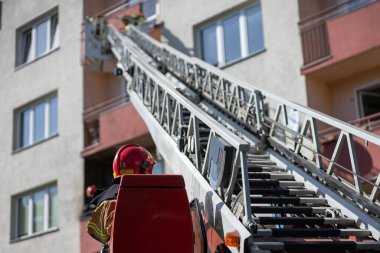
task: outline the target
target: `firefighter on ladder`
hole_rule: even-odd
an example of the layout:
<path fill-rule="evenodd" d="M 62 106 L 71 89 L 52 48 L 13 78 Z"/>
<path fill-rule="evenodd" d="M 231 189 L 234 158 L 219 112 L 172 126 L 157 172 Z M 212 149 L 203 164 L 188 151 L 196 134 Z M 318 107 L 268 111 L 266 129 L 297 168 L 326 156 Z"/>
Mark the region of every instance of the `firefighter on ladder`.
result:
<path fill-rule="evenodd" d="M 111 186 L 96 191 L 90 203 L 96 207 L 87 226 L 87 232 L 94 238 L 103 244 L 101 252 L 107 252 L 112 228 L 113 217 L 115 212 L 116 203 L 116 199 L 122 175 L 127 174 L 151 174 L 154 166 L 156 162 L 152 155 L 145 149 L 138 145 L 131 144 L 120 147 L 114 158 L 113 165 L 113 183 Z"/>
<path fill-rule="evenodd" d="M 127 32 L 128 29 L 130 25 L 133 25 L 137 27 L 141 28 L 141 27 L 145 21 L 145 18 L 143 14 L 137 13 L 138 14 L 134 14 L 126 15 L 121 18 L 124 24 L 124 27 L 125 31 L 123 32 Z"/>

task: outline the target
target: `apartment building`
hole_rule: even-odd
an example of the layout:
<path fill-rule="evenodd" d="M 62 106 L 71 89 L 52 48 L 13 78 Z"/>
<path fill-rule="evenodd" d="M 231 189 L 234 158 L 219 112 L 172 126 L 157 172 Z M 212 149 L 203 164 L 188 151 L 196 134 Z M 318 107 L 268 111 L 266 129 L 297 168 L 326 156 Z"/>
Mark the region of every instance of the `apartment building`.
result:
<path fill-rule="evenodd" d="M 198 57 L 243 81 L 287 99 L 309 106 L 345 121 L 366 117 L 379 111 L 378 102 L 380 71 L 379 52 L 380 38 L 374 26 L 380 22 L 380 3 L 374 0 L 336 1 L 318 0 L 286 1 L 268 0 L 207 1 L 163 0 L 132 1 L 130 6 L 119 0 L 41 0 L 37 1 L 3 0 L 0 4 L 0 117 L 0 141 L 3 145 L 0 154 L 0 167 L 3 171 L 0 181 L 1 188 L 0 227 L 8 231 L 0 240 L 0 251 L 9 252 L 43 251 L 98 252 L 100 245 L 86 234 L 85 229 L 89 213 L 84 211 L 89 200 L 84 193 L 86 186 L 94 184 L 99 188 L 110 184 L 112 179 L 111 169 L 114 153 L 123 143 L 138 143 L 159 156 L 143 120 L 131 104 L 122 78 L 114 76 L 112 72 L 116 62 L 112 57 L 102 60 L 86 55 L 83 22 L 86 17 L 99 16 L 112 12 L 108 22 L 123 30 L 122 16 L 142 12 L 151 24 L 159 23 L 159 29 L 154 30 L 156 38 L 190 55 Z M 380 164 L 371 153 L 373 165 Z"/>
<path fill-rule="evenodd" d="M 379 55 L 380 47 L 380 33 L 377 28 L 380 16 L 380 2 L 372 0 L 359 0 L 355 1 L 299 1 L 300 7 L 300 31 L 302 40 L 304 61 L 301 71 L 306 78 L 308 104 L 314 108 L 345 121 L 351 121 L 372 115 L 379 112 L 380 59 Z"/>
<path fill-rule="evenodd" d="M 313 108 L 344 121 L 350 121 L 363 117 L 374 133 L 378 133 L 378 129 L 372 126 L 378 115 L 367 117 L 379 111 L 377 97 L 379 74 L 379 44 L 375 26 L 379 20 L 378 1 L 371 0 L 331 1 L 317 0 L 303 1 L 282 1 L 280 5 L 276 0 L 222 1 L 181 1 L 159 0 L 155 11 L 160 29 L 158 39 L 185 53 L 199 58 L 254 86 L 290 100 Z M 375 154 L 380 151 L 370 146 L 365 147 L 360 140 L 355 140 L 359 156 L 370 158 L 360 160 L 372 162 L 367 166 L 369 171 L 363 171 L 362 175 L 367 179 L 372 180 L 372 174 L 376 176 L 380 162 Z M 326 133 L 321 133 L 325 154 L 330 157 L 339 135 L 331 133 L 327 125 Z M 143 4 L 134 10 L 134 12 L 144 12 Z M 293 124 L 297 124 L 297 112 L 294 112 Z M 268 108 L 270 113 L 274 113 L 276 108 Z M 348 158 L 343 154 L 339 162 Z M 122 17 L 116 14 L 113 19 Z M 156 1 L 144 1 L 145 4 Z M 344 147 L 342 153 L 348 151 Z M 364 121 L 360 120 L 358 126 Z"/>
<path fill-rule="evenodd" d="M 307 104 L 306 95 L 305 77 L 301 75 L 299 69 L 302 64 L 301 42 L 298 35 L 298 3 L 294 1 L 286 1 L 279 9 L 276 1 L 199 1 L 177 1 L 162 0 L 145 2 L 124 6 L 116 4 L 113 11 L 100 5 L 96 8 L 91 2 L 92 11 L 85 13 L 91 9 L 84 6 L 85 16 L 99 16 L 106 15 L 108 22 L 123 30 L 123 26 L 120 21 L 125 14 L 143 13 L 150 24 L 158 23 L 160 36 L 155 37 L 189 55 L 198 57 L 224 70 L 242 80 L 254 85 L 303 104 Z M 84 94 L 88 94 L 84 99 L 84 118 L 88 133 L 95 133 L 95 146 L 91 140 L 81 154 L 85 159 L 85 177 L 88 182 L 97 178 L 105 179 L 104 168 L 110 166 L 112 162 L 112 156 L 119 141 L 126 140 L 132 140 L 137 143 L 141 140 L 143 145 L 154 150 L 154 145 L 142 123 L 126 97 L 120 96 L 124 84 L 111 74 L 115 62 L 109 61 L 99 62 L 92 60 L 92 64 L 85 65 L 84 80 Z M 82 229 L 81 252 L 93 252 L 100 246 L 85 234 L 85 225 L 88 219 L 84 218 L 81 225 Z M 123 118 L 123 114 L 135 119 L 136 127 L 126 128 L 122 133 L 115 128 L 114 123 Z M 94 119 L 91 107 L 96 108 L 103 106 L 108 107 L 110 103 L 114 103 L 115 108 L 99 114 Z M 152 35 L 158 29 L 151 26 L 148 29 Z M 90 92 L 96 90 L 107 90 L 107 92 Z M 110 94 L 101 99 L 101 95 Z M 134 131 L 140 129 L 141 133 Z"/>
<path fill-rule="evenodd" d="M 185 53 L 198 57 L 218 67 L 237 78 L 257 87 L 302 104 L 307 104 L 305 78 L 299 73 L 299 69 L 302 64 L 302 52 L 297 23 L 299 19 L 297 1 L 284 1 L 279 4 L 276 0 L 254 1 L 223 1 L 179 1 L 161 0 L 160 5 L 160 16 L 164 24 L 161 32 L 163 41 Z M 213 6 L 208 9 L 204 6 Z"/>
<path fill-rule="evenodd" d="M 79 155 L 83 147 L 82 115 L 83 101 L 82 69 L 79 61 L 80 49 L 80 37 L 82 17 L 82 2 L 73 0 L 45 0 L 37 1 L 8 0 L 1 1 L 0 60 L 0 114 L 1 118 L 0 129 L 0 141 L 2 145 L 0 159 L 1 174 L 0 181 L 0 226 L 3 232 L 0 241 L 0 252 L 79 252 L 79 228 L 78 221 L 83 205 L 83 160 Z"/>
<path fill-rule="evenodd" d="M 299 25 L 302 44 L 304 61 L 300 71 L 306 78 L 307 101 L 309 106 L 322 112 L 366 130 L 376 135 L 380 134 L 379 122 L 380 102 L 380 33 L 377 25 L 380 20 L 380 2 L 372 0 L 338 1 L 299 1 L 300 19 Z M 364 170 L 360 171 L 361 176 L 367 180 L 374 182 L 380 169 L 379 149 L 358 138 L 353 138 L 357 156 L 361 157 L 359 164 Z M 319 134 L 327 157 L 331 157 L 333 147 L 339 138 L 339 134 L 327 125 L 327 129 Z M 347 168 L 351 168 L 347 147 L 343 146 L 343 151 L 339 161 Z M 363 186 L 369 190 L 373 187 L 366 181 Z M 342 176 L 347 176 L 347 180 L 352 180 L 345 172 L 341 171 Z"/>

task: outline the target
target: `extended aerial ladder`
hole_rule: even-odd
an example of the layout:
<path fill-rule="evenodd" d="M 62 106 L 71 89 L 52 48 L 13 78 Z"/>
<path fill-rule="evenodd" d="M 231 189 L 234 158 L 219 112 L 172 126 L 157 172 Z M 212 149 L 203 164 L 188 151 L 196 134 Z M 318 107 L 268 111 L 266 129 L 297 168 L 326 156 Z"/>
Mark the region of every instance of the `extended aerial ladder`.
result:
<path fill-rule="evenodd" d="M 356 144 L 359 140 L 366 147 L 380 147 L 380 138 L 372 134 L 311 109 L 286 100 L 241 81 L 194 57 L 190 57 L 165 44 L 156 41 L 131 25 L 127 34 L 121 33 L 113 26 L 107 26 L 102 31 L 106 37 L 107 45 L 103 42 L 102 47 L 108 46 L 118 61 L 117 72 L 126 79 L 128 93 L 133 104 L 146 123 L 158 150 L 174 172 L 184 176 L 189 199 L 198 199 L 204 220 L 212 231 L 222 239 L 230 231 L 237 231 L 240 236 L 240 248 L 229 247 L 230 252 L 311 251 L 318 252 L 325 250 L 340 252 L 370 252 L 380 250 L 380 210 L 378 199 L 380 175 L 374 184 L 361 176 L 359 159 L 355 151 Z M 330 158 L 321 151 L 319 129 L 327 126 L 334 126 L 338 137 Z M 348 150 L 350 168 L 343 167 L 339 159 L 343 149 Z M 364 180 L 373 186 L 371 192 L 367 193 L 362 188 Z M 300 127 L 295 127 L 290 122 L 289 114 L 297 118 Z M 215 245 L 209 242 L 209 252 L 215 252 Z M 342 177 L 342 171 L 350 173 L 349 177 Z"/>

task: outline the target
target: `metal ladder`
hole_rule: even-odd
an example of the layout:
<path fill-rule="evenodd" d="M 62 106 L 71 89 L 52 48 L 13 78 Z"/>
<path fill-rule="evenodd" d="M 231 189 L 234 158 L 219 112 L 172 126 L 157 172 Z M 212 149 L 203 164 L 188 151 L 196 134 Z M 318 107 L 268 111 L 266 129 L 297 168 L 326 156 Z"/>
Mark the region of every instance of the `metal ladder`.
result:
<path fill-rule="evenodd" d="M 290 102 L 244 83 L 197 59 L 183 54 L 150 38 L 132 26 L 128 32 L 128 37 L 109 25 L 108 36 L 112 52 L 118 60 L 118 65 L 128 83 L 128 91 L 137 110 L 143 117 L 158 148 L 175 172 L 183 174 L 191 197 L 200 199 L 203 205 L 207 217 L 221 236 L 230 231 L 237 230 L 242 238 L 241 252 L 289 251 L 296 250 L 319 252 L 323 250 L 350 252 L 363 251 L 368 252 L 380 250 L 380 223 L 378 218 L 380 214 L 377 198 L 380 180 L 378 179 L 369 197 L 364 193 L 361 186 L 363 179 L 360 175 L 352 142 L 353 136 L 362 138 L 373 145 L 380 146 L 380 138 L 305 107 Z M 210 188 L 208 157 L 211 149 L 210 142 L 214 136 L 223 138 L 234 150 L 232 169 L 227 185 Z M 323 165 L 317 128 L 317 120 L 335 126 L 339 129 L 339 137 L 333 155 L 327 164 Z M 333 173 L 343 144 L 343 139 L 347 140 L 353 171 L 353 184 L 344 183 Z M 287 114 L 290 108 L 300 112 L 303 123 L 299 130 L 293 130 L 289 127 Z M 265 112 L 267 103 L 277 108 L 275 113 L 269 114 Z M 163 67 L 167 72 L 162 74 Z"/>

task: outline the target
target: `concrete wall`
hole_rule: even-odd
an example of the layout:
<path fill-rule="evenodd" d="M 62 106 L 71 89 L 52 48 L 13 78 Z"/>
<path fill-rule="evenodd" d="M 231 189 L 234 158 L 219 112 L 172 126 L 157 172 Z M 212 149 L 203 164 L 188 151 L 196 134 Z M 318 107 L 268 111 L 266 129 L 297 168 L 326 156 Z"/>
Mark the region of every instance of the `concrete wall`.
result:
<path fill-rule="evenodd" d="M 360 75 L 354 76 L 340 81 L 330 85 L 331 87 L 331 98 L 332 114 L 340 119 L 345 121 L 349 121 L 354 120 L 360 117 L 358 105 L 357 91 L 360 89 L 368 88 L 373 85 L 380 84 L 380 75 L 379 68 L 376 68 L 369 71 L 365 72 Z"/>
<path fill-rule="evenodd" d="M 84 91 L 83 95 L 84 107 L 85 110 L 115 97 L 119 96 L 125 92 L 125 87 L 124 83 L 121 78 L 118 78 L 111 73 L 93 72 L 88 71 L 84 71 Z"/>
<path fill-rule="evenodd" d="M 301 44 L 298 29 L 298 3 L 296 0 L 286 1 L 281 1 L 280 6 L 277 0 L 261 0 L 264 34 L 264 46 L 266 50 L 262 53 L 225 67 L 224 70 L 229 73 L 240 79 L 248 82 L 255 86 L 297 102 L 302 104 L 306 104 L 306 94 L 305 79 L 300 73 L 300 67 L 302 64 L 302 55 Z M 195 28 L 200 25 L 206 23 L 214 18 L 222 17 L 234 11 L 257 3 L 257 1 L 233 1 L 223 0 L 217 1 L 207 0 L 209 1 L 199 0 L 190 1 L 160 0 L 160 14 L 164 22 L 164 26 L 162 32 L 163 37 L 162 41 L 167 42 L 181 51 L 190 54 L 194 54 L 196 32 Z"/>
<path fill-rule="evenodd" d="M 332 116 L 344 121 L 351 121 L 360 118 L 358 103 L 357 91 L 361 89 L 369 88 L 369 87 L 380 83 L 380 75 L 378 67 L 358 74 L 352 75 L 347 78 L 332 82 L 323 81 L 317 78 L 311 77 L 307 77 L 308 85 L 309 106 L 315 109 Z"/>
<path fill-rule="evenodd" d="M 80 36 L 82 16 L 82 2 L 75 0 L 43 0 L 35 1 L 7 0 L 3 2 L 2 25 L 0 32 L 0 99 L 1 103 L 0 112 L 0 140 L 2 144 L 0 150 L 1 185 L 0 198 L 0 225 L 2 232 L 0 239 L 0 252 L 79 252 L 80 248 L 79 239 L 79 216 L 81 212 L 83 196 L 83 163 L 79 155 L 83 146 L 82 127 L 82 70 L 80 64 Z M 59 217 L 58 224 L 59 230 L 54 232 L 18 242 L 10 243 L 11 237 L 11 196 L 57 180 Z M 52 91 L 57 91 L 58 97 L 58 136 L 16 153 L 12 152 L 12 145 L 14 109 Z M 50 54 L 22 67 L 15 69 L 15 61 L 16 29 L 55 7 L 58 7 L 59 19 L 59 49 Z"/>

